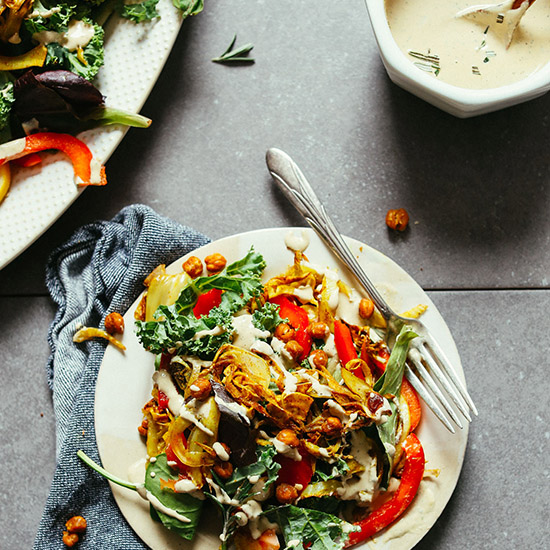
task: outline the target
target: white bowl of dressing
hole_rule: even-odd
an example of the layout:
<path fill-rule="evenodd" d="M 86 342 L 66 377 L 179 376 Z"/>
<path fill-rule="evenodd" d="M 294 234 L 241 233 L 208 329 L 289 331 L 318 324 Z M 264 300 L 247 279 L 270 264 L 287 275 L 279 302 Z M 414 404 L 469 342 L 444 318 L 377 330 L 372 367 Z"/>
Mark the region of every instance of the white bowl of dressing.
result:
<path fill-rule="evenodd" d="M 530 100 L 543 95 L 550 90 L 550 49 L 546 52 L 546 57 L 536 70 L 520 80 L 490 88 L 474 89 L 459 85 L 447 83 L 434 74 L 429 74 L 414 64 L 415 59 L 405 53 L 393 36 L 388 19 L 385 0 L 365 0 L 368 12 L 383 63 L 390 78 L 394 83 L 440 109 L 460 118 L 467 118 L 498 110 Z M 408 18 L 407 23 L 413 30 L 416 24 Z M 425 3 L 447 1 L 451 0 L 425 0 Z M 432 28 L 436 34 L 440 28 L 436 23 Z M 480 65 L 483 70 L 490 65 Z M 469 5 L 477 4 L 474 0 Z M 549 0 L 538 0 L 542 3 Z M 458 0 L 457 7 L 462 3 Z M 539 3 L 535 2 L 532 9 Z M 442 64 L 441 71 L 445 70 Z"/>

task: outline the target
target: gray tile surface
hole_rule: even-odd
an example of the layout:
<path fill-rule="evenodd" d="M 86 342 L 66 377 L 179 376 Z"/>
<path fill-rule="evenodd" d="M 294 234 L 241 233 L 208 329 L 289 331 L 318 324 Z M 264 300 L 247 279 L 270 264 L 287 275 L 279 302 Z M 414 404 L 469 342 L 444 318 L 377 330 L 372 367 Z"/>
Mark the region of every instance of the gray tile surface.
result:
<path fill-rule="evenodd" d="M 403 266 L 430 294 L 448 323 L 460 350 L 470 388 L 481 414 L 472 425 L 463 473 L 454 495 L 436 526 L 418 546 L 421 550 L 467 548 L 544 549 L 549 485 L 548 368 L 550 289 L 550 162 L 550 95 L 498 113 L 471 120 L 456 120 L 390 84 L 380 61 L 362 0 L 335 3 L 324 0 L 261 2 L 219 0 L 207 3 L 204 14 L 186 22 L 165 68 L 142 112 L 155 120 L 149 130 L 131 130 L 107 165 L 108 187 L 87 190 L 43 237 L 0 273 L 0 327 L 4 382 L 0 387 L 2 480 L 0 548 L 28 548 L 32 543 L 54 467 L 54 419 L 43 367 L 49 354 L 45 335 L 55 312 L 43 284 L 46 256 L 81 224 L 111 217 L 127 204 L 141 202 L 214 238 L 252 229 L 304 224 L 272 186 L 263 161 L 267 147 L 277 145 L 293 155 L 318 191 L 343 232 L 375 246 Z M 224 50 L 236 31 L 239 43 L 254 42 L 255 65 L 243 67 L 219 66 L 209 60 Z M 407 233 L 391 235 L 383 224 L 387 208 L 406 207 L 413 220 Z"/>

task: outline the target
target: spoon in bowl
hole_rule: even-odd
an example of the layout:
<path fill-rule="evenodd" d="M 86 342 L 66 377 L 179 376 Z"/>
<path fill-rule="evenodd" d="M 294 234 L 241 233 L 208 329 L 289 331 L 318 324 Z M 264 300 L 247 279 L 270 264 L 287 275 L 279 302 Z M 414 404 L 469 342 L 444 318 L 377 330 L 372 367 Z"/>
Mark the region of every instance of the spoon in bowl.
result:
<path fill-rule="evenodd" d="M 478 5 L 467 8 L 457 13 L 455 17 L 465 17 L 487 25 L 495 25 L 492 29 L 503 35 L 507 49 L 510 45 L 515 31 L 527 9 L 533 4 L 535 0 L 507 0 L 497 4 L 490 4 Z"/>

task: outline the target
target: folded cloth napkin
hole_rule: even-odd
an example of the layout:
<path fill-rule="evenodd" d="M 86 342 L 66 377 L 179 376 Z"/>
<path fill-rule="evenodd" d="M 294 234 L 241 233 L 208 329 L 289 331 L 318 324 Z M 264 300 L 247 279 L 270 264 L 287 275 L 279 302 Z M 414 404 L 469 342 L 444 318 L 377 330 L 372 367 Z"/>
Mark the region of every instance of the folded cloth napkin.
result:
<path fill-rule="evenodd" d="M 47 367 L 57 425 L 56 468 L 50 491 L 34 545 L 35 549 L 66 549 L 61 539 L 66 522 L 72 515 L 82 515 L 88 520 L 88 529 L 77 545 L 79 550 L 132 549 L 146 548 L 119 512 L 107 482 L 80 461 L 76 454 L 78 448 L 99 463 L 94 427 L 94 402 L 96 379 L 106 346 L 104 341 L 91 341 L 76 345 L 72 339 L 78 324 L 99 327 L 108 312 L 125 312 L 143 288 L 143 278 L 160 263 L 168 263 L 210 241 L 204 235 L 159 215 L 145 205 L 134 205 L 125 208 L 110 221 L 96 222 L 81 228 L 64 244 L 53 252 L 47 264 L 46 285 L 58 309 L 48 335 L 51 352 Z"/>

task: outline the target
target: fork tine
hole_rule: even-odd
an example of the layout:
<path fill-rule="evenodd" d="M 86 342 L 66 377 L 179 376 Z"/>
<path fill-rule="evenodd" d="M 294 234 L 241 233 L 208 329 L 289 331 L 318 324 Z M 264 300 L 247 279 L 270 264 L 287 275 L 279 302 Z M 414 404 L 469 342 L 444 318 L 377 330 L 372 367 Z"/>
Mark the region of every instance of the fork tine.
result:
<path fill-rule="evenodd" d="M 426 347 L 422 341 L 413 343 L 413 348 L 418 352 L 429 368 L 429 374 L 436 378 L 450 397 L 456 406 L 466 419 L 471 423 L 471 417 L 465 404 L 455 389 L 450 383 L 442 371 L 439 365 L 432 355 L 432 351 Z"/>
<path fill-rule="evenodd" d="M 450 432 L 454 434 L 456 431 L 436 402 L 425 388 L 420 380 L 407 363 L 405 366 L 405 372 L 407 379 L 422 399 L 426 404 Z"/>
<path fill-rule="evenodd" d="M 425 384 L 437 398 L 443 407 L 458 427 L 463 428 L 463 426 L 458 416 L 449 404 L 447 399 L 443 396 L 442 392 L 428 372 L 421 360 L 422 357 L 419 351 L 415 348 L 411 348 L 408 357 L 415 365 L 419 376 Z"/>
<path fill-rule="evenodd" d="M 449 360 L 437 342 L 431 336 L 427 335 L 425 339 L 428 345 L 436 355 L 443 369 L 454 385 L 458 390 L 461 396 L 472 412 L 477 416 L 478 414 L 477 409 L 466 388 L 457 375 Z"/>

